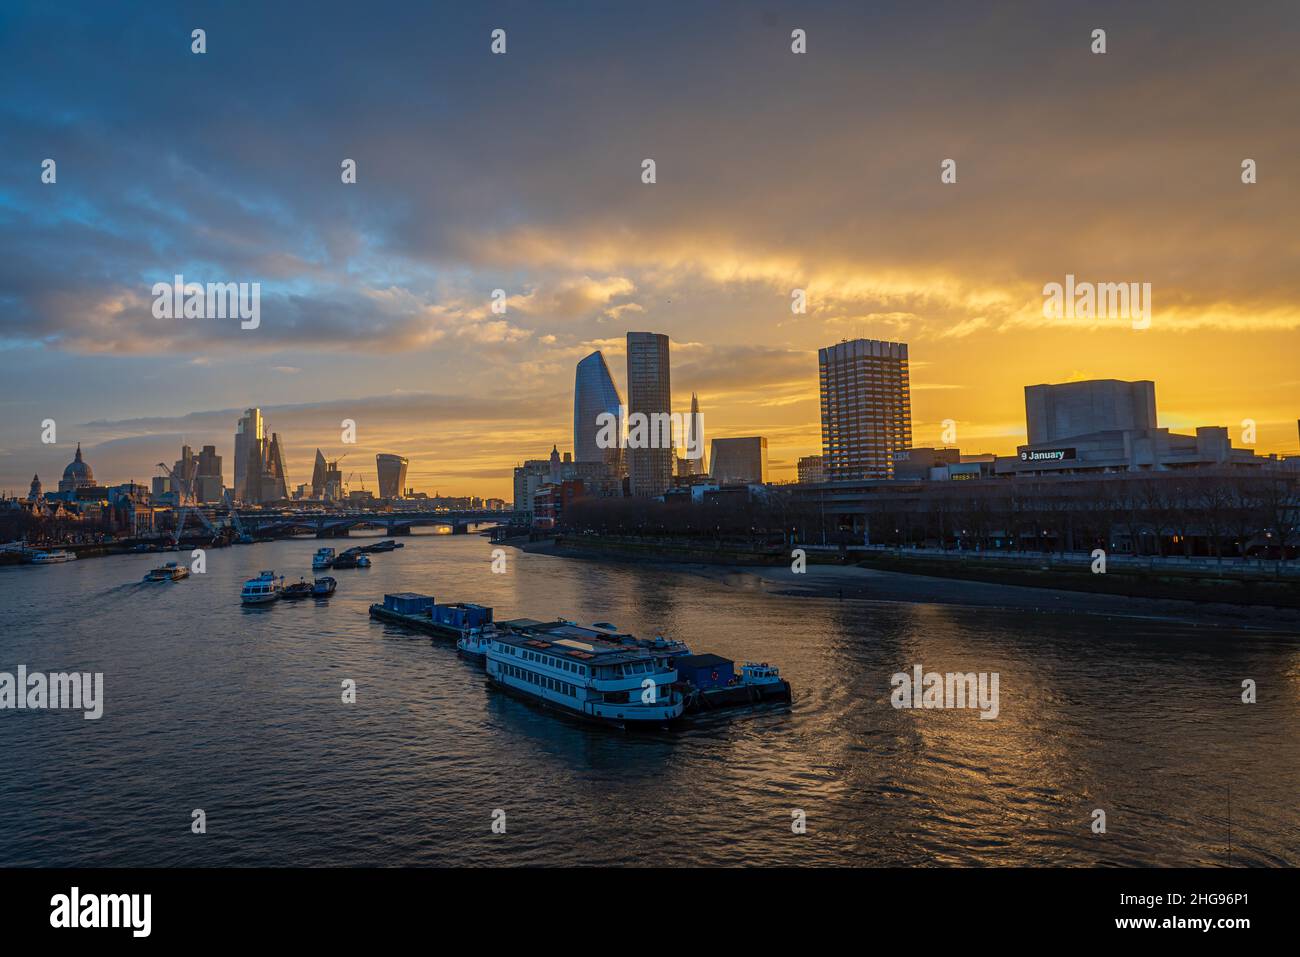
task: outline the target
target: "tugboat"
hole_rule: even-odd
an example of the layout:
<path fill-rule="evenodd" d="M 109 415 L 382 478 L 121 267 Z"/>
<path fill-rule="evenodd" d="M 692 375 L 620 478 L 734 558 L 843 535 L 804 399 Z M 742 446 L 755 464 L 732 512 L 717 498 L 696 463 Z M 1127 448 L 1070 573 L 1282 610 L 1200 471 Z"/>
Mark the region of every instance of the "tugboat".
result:
<path fill-rule="evenodd" d="M 337 569 L 349 569 L 358 567 L 358 553 L 348 551 L 337 556 L 332 563 L 332 568 Z"/>
<path fill-rule="evenodd" d="M 494 625 L 490 624 L 483 628 L 474 627 L 456 641 L 456 645 L 459 651 L 466 656 L 474 659 L 481 664 L 485 663 L 487 653 L 493 640 L 503 634 Z"/>
<path fill-rule="evenodd" d="M 356 556 L 356 567 L 361 568 L 368 568 L 372 566 L 372 561 L 366 554 L 362 553 Z"/>
<path fill-rule="evenodd" d="M 243 604 L 263 604 L 277 601 L 282 595 L 284 577 L 277 578 L 274 571 L 262 571 L 258 577 L 246 581 L 241 592 L 241 600 Z"/>
<path fill-rule="evenodd" d="M 313 570 L 330 568 L 333 563 L 335 556 L 335 549 L 331 547 L 323 547 L 318 549 L 313 557 L 312 564 Z"/>
<path fill-rule="evenodd" d="M 188 577 L 190 573 L 188 569 L 173 560 L 160 567 L 152 569 L 143 577 L 143 582 L 169 582 L 178 581 Z"/>
<path fill-rule="evenodd" d="M 314 584 L 301 579 L 297 582 L 284 587 L 281 593 L 281 598 L 287 600 L 308 598 L 312 596 L 314 588 Z"/>
<path fill-rule="evenodd" d="M 313 597 L 320 598 L 327 597 L 333 594 L 337 586 L 337 582 L 333 577 L 325 576 L 326 577 L 316 578 L 312 586 L 311 592 Z"/>

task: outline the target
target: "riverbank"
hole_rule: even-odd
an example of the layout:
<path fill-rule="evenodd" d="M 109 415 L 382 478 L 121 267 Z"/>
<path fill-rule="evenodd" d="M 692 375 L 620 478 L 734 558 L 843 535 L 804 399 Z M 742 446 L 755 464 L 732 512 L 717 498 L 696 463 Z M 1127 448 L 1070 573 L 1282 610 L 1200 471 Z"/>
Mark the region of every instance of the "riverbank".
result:
<path fill-rule="evenodd" d="M 1181 593 L 1166 595 L 1125 593 L 1052 586 L 1050 575 L 1025 585 L 1004 575 L 1004 580 L 981 580 L 977 578 L 923 573 L 919 564 L 893 569 L 879 564 L 839 564 L 810 562 L 802 573 L 795 573 L 786 559 L 779 564 L 747 562 L 739 555 L 728 555 L 725 562 L 684 558 L 671 551 L 658 551 L 652 559 L 627 549 L 607 549 L 550 540 L 521 545 L 526 552 L 590 561 L 635 563 L 649 560 L 741 590 L 755 590 L 771 594 L 832 599 L 958 605 L 1032 612 L 1058 612 L 1132 618 L 1174 619 L 1227 627 L 1257 627 L 1300 633 L 1300 608 L 1230 602 L 1202 584 L 1183 583 Z M 1068 575 L 1054 580 L 1069 581 Z"/>

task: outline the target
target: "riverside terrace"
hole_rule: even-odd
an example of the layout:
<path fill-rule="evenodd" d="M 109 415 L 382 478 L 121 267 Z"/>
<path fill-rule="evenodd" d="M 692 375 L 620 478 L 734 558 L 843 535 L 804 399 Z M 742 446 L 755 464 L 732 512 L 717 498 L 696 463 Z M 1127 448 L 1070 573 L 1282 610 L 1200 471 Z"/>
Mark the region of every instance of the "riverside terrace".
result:
<path fill-rule="evenodd" d="M 1080 551 L 1099 547 L 1119 554 L 1294 559 L 1300 556 L 1300 472 L 1289 468 L 1254 469 L 1247 473 L 1237 469 L 1216 467 L 1204 469 L 977 479 L 956 482 L 852 481 L 794 487 L 793 500 L 799 514 L 815 513 L 817 525 L 855 543 L 987 550 Z M 813 528 L 803 540 L 815 541 Z"/>
<path fill-rule="evenodd" d="M 1237 469 L 1218 467 L 1169 471 L 1000 477 L 951 481 L 866 480 L 797 485 L 741 486 L 702 496 L 701 500 L 578 499 L 567 507 L 557 531 L 576 547 L 576 538 L 615 537 L 716 551 L 740 549 L 756 555 L 767 550 L 774 555 L 800 542 L 809 546 L 915 546 L 966 551 L 1086 552 L 1099 547 L 1112 554 L 1230 558 L 1295 559 L 1300 551 L 1300 471 L 1288 468 Z"/>

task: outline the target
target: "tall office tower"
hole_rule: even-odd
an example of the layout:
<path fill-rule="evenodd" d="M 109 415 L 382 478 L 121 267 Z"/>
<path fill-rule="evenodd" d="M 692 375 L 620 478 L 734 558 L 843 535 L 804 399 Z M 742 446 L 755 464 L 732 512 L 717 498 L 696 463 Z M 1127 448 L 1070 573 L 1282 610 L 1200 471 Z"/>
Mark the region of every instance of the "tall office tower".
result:
<path fill-rule="evenodd" d="M 322 499 L 325 494 L 327 471 L 327 464 L 322 452 L 317 448 L 311 482 L 311 494 L 313 499 Z"/>
<path fill-rule="evenodd" d="M 222 498 L 223 484 L 222 457 L 216 454 L 216 448 L 212 445 L 204 445 L 197 458 L 197 468 L 194 485 L 195 496 L 201 503 L 218 503 Z"/>
<path fill-rule="evenodd" d="M 1154 383 L 1148 380 L 1130 381 L 1105 379 L 1025 386 L 1025 393 L 1028 445 L 1056 442 L 1078 436 L 1109 431 L 1144 431 L 1157 429 Z"/>
<path fill-rule="evenodd" d="M 671 400 L 669 353 L 669 339 L 668 335 L 630 331 L 627 335 L 627 367 L 629 423 L 630 432 L 627 453 L 631 492 L 633 496 L 652 497 L 661 495 L 672 485 L 674 450 L 670 424 Z M 636 415 L 643 415 L 647 424 L 643 431 L 643 441 L 635 441 Z"/>
<path fill-rule="evenodd" d="M 261 478 L 263 465 L 265 436 L 262 416 L 259 408 L 249 408 L 238 421 L 235 434 L 234 497 L 236 501 L 249 503 L 261 501 Z"/>
<path fill-rule="evenodd" d="M 820 391 L 824 469 L 826 480 L 883 479 L 892 476 L 893 454 L 911 446 L 910 394 L 907 344 L 865 339 L 858 339 L 819 349 Z"/>
<path fill-rule="evenodd" d="M 262 476 L 262 501 L 280 501 L 288 498 L 288 490 L 287 475 L 284 464 L 283 455 L 278 433 L 272 433 L 269 442 L 265 446 L 265 461 Z"/>
<path fill-rule="evenodd" d="M 685 425 L 684 449 L 677 463 L 679 476 L 698 476 L 707 475 L 709 471 L 707 458 L 705 454 L 705 441 L 702 422 L 697 395 L 693 391 L 692 395 L 690 416 Z M 693 452 L 697 457 L 691 457 Z"/>
<path fill-rule="evenodd" d="M 407 475 L 408 459 L 395 454 L 381 453 L 376 455 L 377 471 L 380 497 L 384 499 L 397 499 L 402 497 Z"/>
<path fill-rule="evenodd" d="M 712 479 L 720 485 L 731 484 L 759 484 L 767 482 L 768 454 L 767 438 L 762 436 L 736 438 L 715 438 L 712 442 Z"/>
<path fill-rule="evenodd" d="M 176 476 L 177 492 L 188 496 L 192 499 L 196 499 L 198 491 L 196 481 L 198 461 L 190 446 L 182 444 L 180 457 L 174 464 L 172 473 Z"/>
<path fill-rule="evenodd" d="M 621 476 L 623 468 L 622 452 L 616 441 L 612 448 L 601 448 L 597 441 L 601 428 L 598 419 L 604 412 L 613 415 L 619 422 L 614 439 L 625 424 L 621 422 L 622 400 L 601 351 L 595 351 L 578 363 L 576 369 L 574 399 L 574 461 L 581 463 L 607 463 Z"/>
<path fill-rule="evenodd" d="M 798 484 L 815 484 L 824 481 L 823 458 L 819 455 L 799 457 L 797 464 Z"/>

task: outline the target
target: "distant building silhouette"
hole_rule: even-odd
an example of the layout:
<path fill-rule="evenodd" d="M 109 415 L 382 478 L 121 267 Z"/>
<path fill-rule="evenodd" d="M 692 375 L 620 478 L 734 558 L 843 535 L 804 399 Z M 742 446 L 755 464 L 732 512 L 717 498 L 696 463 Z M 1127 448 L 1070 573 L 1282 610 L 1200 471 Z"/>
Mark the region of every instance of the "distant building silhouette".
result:
<path fill-rule="evenodd" d="M 389 499 L 401 498 L 407 477 L 408 459 L 399 455 L 386 453 L 379 453 L 376 459 L 380 498 Z"/>

